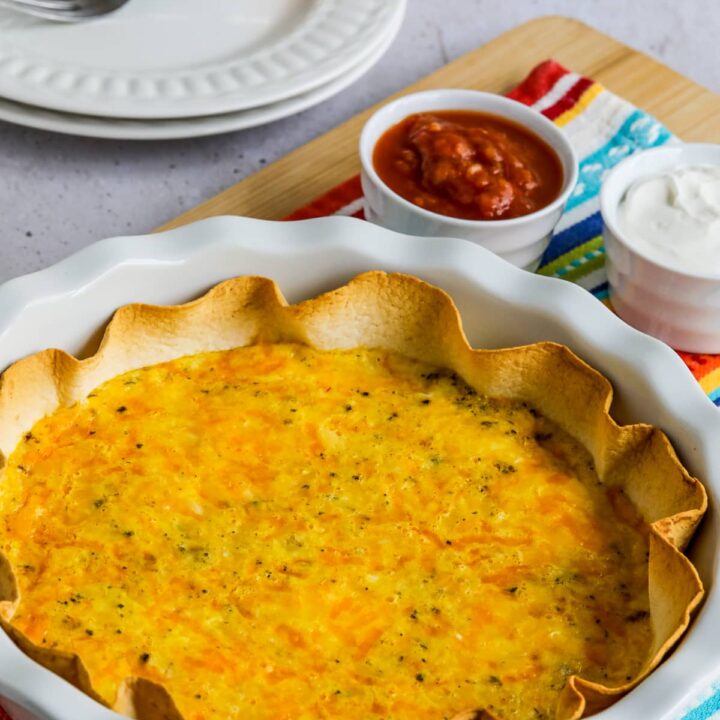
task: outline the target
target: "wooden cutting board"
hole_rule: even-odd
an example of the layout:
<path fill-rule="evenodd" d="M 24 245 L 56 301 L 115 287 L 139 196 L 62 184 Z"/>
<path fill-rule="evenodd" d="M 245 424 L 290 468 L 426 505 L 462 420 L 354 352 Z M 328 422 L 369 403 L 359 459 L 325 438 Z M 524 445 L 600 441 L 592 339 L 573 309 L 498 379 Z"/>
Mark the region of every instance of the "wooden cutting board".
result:
<path fill-rule="evenodd" d="M 654 115 L 676 134 L 687 141 L 704 141 L 720 143 L 720 97 L 649 57 L 574 19 L 552 16 L 525 23 L 441 68 L 392 97 L 417 91 L 445 87 L 459 87 L 503 93 L 519 83 L 534 66 L 543 60 L 553 58 L 572 70 L 601 82 L 609 89 Z M 163 230 L 215 215 L 235 214 L 267 219 L 280 219 L 360 171 L 357 144 L 360 130 L 375 106 L 292 152 L 265 168 L 163 226 Z"/>

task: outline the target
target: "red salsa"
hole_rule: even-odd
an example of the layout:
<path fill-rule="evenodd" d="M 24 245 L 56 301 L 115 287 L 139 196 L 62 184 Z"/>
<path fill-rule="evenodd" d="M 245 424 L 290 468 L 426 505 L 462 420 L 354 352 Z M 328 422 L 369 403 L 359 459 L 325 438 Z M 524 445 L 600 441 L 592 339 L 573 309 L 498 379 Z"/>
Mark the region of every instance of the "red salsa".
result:
<path fill-rule="evenodd" d="M 375 145 L 373 163 L 380 178 L 394 191 L 404 198 L 424 209 L 444 215 L 475 220 L 507 219 L 529 214 L 550 204 L 560 194 L 564 178 L 561 162 L 555 151 L 537 135 L 520 125 L 499 116 L 480 112 L 447 110 L 411 115 L 385 132 Z"/>

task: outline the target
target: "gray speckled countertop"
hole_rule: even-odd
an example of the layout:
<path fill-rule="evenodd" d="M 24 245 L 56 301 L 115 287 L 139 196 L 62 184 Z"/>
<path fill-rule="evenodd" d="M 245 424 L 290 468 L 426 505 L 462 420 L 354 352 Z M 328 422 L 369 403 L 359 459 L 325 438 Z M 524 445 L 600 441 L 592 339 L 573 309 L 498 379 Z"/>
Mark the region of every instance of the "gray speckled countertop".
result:
<path fill-rule="evenodd" d="M 720 66 L 717 61 L 718 0 L 581 0 L 409 0 L 409 12 L 400 34 L 379 64 L 359 81 L 334 98 L 297 116 L 260 128 L 209 138 L 159 142 L 131 142 L 85 139 L 32 130 L 0 122 L 0 281 L 47 265 L 96 240 L 113 235 L 145 233 L 255 171 L 261 167 L 458 56 L 482 44 L 514 26 L 539 15 L 558 14 L 574 16 L 654 56 L 711 89 L 720 92 Z"/>

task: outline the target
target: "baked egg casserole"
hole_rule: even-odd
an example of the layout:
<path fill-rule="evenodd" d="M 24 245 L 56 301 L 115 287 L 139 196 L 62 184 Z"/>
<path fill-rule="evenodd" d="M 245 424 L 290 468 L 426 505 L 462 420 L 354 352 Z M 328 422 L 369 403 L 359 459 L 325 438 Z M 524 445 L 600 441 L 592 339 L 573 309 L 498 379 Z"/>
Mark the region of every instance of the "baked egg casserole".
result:
<path fill-rule="evenodd" d="M 500 351 L 470 350 L 452 302 L 442 292 L 408 276 L 368 273 L 332 293 L 289 307 L 270 280 L 243 277 L 223 284 L 195 303 L 174 308 L 131 306 L 118 312 L 97 355 L 81 362 L 55 350 L 33 356 L 9 368 L 0 387 L 0 448 L 5 456 L 0 485 L 0 619 L 5 630 L 24 651 L 109 707 L 141 720 L 310 720 L 314 718 L 570 720 L 606 707 L 649 673 L 683 632 L 703 592 L 696 572 L 682 552 L 705 509 L 705 491 L 681 466 L 664 435 L 650 426 L 617 426 L 608 415 L 610 392 L 607 382 L 563 347 L 549 343 Z"/>

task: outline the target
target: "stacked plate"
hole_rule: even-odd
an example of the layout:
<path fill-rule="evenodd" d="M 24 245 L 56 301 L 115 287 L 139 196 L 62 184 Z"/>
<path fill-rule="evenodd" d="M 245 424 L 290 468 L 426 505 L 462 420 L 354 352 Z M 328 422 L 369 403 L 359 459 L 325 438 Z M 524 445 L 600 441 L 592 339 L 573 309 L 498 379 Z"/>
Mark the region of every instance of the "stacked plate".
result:
<path fill-rule="evenodd" d="M 173 0 L 131 0 L 117 12 L 92 21 L 70 25 L 41 20 L 0 9 L 0 119 L 47 130 L 89 136 L 122 139 L 163 139 L 209 135 L 261 125 L 302 111 L 334 95 L 362 76 L 381 58 L 399 30 L 408 0 Z"/>

